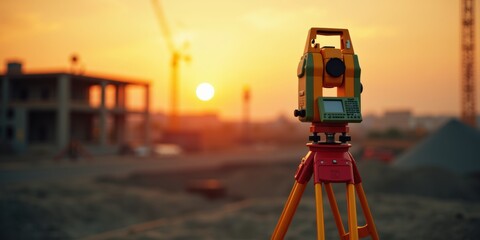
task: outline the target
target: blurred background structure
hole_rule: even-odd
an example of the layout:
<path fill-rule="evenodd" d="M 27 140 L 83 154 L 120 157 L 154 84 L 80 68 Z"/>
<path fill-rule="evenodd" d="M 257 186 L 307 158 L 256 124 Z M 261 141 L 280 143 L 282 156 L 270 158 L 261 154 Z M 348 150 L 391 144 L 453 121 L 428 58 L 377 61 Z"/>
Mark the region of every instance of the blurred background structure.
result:
<path fill-rule="evenodd" d="M 133 132 L 128 132 L 127 119 L 134 115 L 140 115 L 144 127 L 141 131 L 141 142 L 148 146 L 150 139 L 149 84 L 138 80 L 124 80 L 88 75 L 81 75 L 63 72 L 23 73 L 21 62 L 8 62 L 7 72 L 1 76 L 2 108 L 0 108 L 0 118 L 2 119 L 0 127 L 0 142 L 3 152 L 26 153 L 57 153 L 68 147 L 72 141 L 81 143 L 91 153 L 116 153 L 119 147 L 133 140 Z M 130 86 L 138 86 L 143 88 L 144 109 L 136 110 L 127 109 L 126 104 L 128 100 L 126 92 Z"/>

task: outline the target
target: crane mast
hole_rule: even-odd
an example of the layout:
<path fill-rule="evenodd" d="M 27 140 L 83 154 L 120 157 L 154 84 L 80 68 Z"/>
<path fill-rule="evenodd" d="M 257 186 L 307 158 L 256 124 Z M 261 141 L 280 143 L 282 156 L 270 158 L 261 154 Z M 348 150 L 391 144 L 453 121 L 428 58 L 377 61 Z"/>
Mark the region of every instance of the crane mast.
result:
<path fill-rule="evenodd" d="M 188 60 L 190 56 L 183 55 L 179 49 L 175 45 L 163 11 L 159 1 L 157 0 L 152 0 L 152 4 L 162 33 L 165 39 L 167 46 L 167 48 L 171 55 L 170 64 L 170 82 L 171 86 L 170 99 L 170 114 L 169 118 L 168 129 L 173 132 L 178 131 L 180 123 L 179 120 L 179 112 L 178 108 L 179 102 L 179 77 L 178 79 L 179 63 L 183 56 L 184 60 Z"/>
<path fill-rule="evenodd" d="M 463 122 L 473 127 L 476 127 L 475 85 L 474 66 L 475 35 L 474 0 L 462 0 L 462 8 L 461 37 L 462 61 L 461 65 L 462 69 L 462 85 L 461 89 L 462 93 L 461 106 L 461 118 Z"/>

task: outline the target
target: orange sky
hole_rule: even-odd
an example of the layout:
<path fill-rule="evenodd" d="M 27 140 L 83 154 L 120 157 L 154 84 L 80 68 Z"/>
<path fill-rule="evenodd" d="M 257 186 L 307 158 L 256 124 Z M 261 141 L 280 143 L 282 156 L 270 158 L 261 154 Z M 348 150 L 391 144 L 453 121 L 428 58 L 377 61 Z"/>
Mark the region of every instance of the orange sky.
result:
<path fill-rule="evenodd" d="M 362 80 L 364 87 L 362 102 L 364 113 L 381 113 L 386 110 L 399 109 L 411 109 L 418 114 L 459 114 L 460 101 L 460 1 L 416 0 L 392 1 L 373 0 L 357 1 L 305 1 L 269 0 L 265 1 L 185 0 L 168 1 L 164 0 L 162 4 L 172 32 L 178 39 L 187 39 L 191 42 L 188 51 L 193 61 L 181 64 L 181 81 L 180 112 L 218 111 L 223 118 L 237 118 L 241 116 L 241 99 L 243 86 L 250 85 L 252 95 L 251 117 L 258 120 L 273 118 L 281 114 L 290 116 L 297 104 L 296 95 L 297 82 L 296 69 L 299 58 L 302 54 L 307 32 L 310 27 L 329 27 L 348 28 L 362 68 Z M 154 110 L 169 111 L 169 54 L 154 13 L 150 0 L 91 0 L 73 1 L 51 0 L 1 0 L 0 5 L 0 59 L 4 62 L 11 58 L 23 60 L 27 72 L 49 68 L 68 68 L 70 53 L 78 53 L 87 73 L 91 72 L 117 75 L 152 81 L 152 105 Z M 216 96 L 209 102 L 200 101 L 195 96 L 195 87 L 202 82 L 210 82 L 216 89 Z M 479 66 L 478 42 L 480 31 L 477 31 L 477 79 L 480 77 Z M 477 98 L 480 101 L 480 88 L 477 80 Z M 477 27 L 480 15 L 477 4 Z"/>

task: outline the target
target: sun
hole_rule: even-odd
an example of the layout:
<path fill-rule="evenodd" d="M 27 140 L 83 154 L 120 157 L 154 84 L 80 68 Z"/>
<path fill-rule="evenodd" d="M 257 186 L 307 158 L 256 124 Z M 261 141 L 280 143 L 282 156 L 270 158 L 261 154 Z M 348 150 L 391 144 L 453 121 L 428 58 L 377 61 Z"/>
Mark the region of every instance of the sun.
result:
<path fill-rule="evenodd" d="M 202 83 L 198 85 L 196 89 L 196 94 L 198 98 L 199 99 L 203 101 L 208 101 L 212 99 L 215 91 L 213 86 L 211 84 L 207 83 Z"/>

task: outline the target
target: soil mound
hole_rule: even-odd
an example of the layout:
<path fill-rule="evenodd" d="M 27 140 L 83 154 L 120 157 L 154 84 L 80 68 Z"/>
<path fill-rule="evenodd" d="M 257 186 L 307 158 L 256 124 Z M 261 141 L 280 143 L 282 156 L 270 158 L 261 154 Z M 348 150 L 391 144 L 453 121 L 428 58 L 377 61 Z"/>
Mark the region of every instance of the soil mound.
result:
<path fill-rule="evenodd" d="M 414 147 L 409 151 L 399 157 L 394 163 L 394 166 L 407 167 L 431 166 L 444 168 L 457 173 L 473 173 L 480 172 L 480 156 L 478 152 L 480 145 L 480 131 L 464 124 L 453 118 L 441 128 Z"/>

